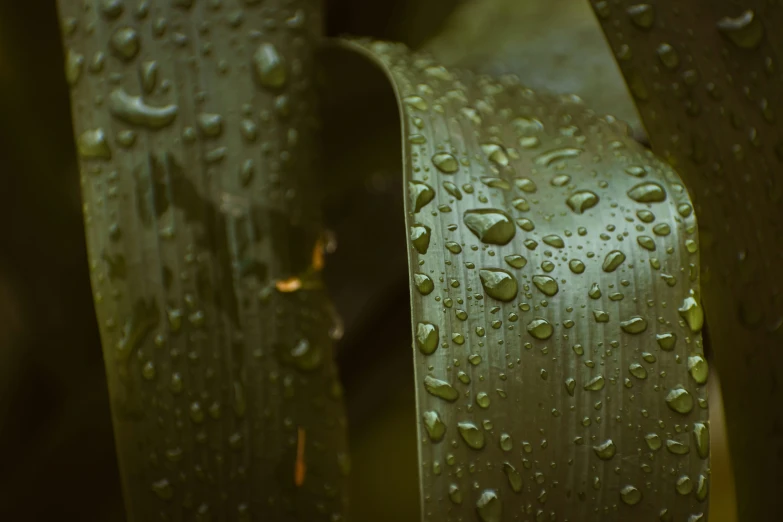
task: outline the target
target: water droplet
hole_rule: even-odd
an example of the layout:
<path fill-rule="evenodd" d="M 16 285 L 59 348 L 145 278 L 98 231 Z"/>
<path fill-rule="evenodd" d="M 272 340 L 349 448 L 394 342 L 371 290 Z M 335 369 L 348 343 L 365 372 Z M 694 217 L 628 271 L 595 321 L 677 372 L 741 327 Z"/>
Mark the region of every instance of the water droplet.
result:
<path fill-rule="evenodd" d="M 573 259 L 569 261 L 569 269 L 575 274 L 582 274 L 585 270 L 585 264 L 581 260 L 577 259 Z"/>
<path fill-rule="evenodd" d="M 546 244 L 554 248 L 564 248 L 565 245 L 563 239 L 559 236 L 555 234 L 551 234 L 542 238 L 542 241 Z"/>
<path fill-rule="evenodd" d="M 139 76 L 143 91 L 148 95 L 154 91 L 157 81 L 158 65 L 156 61 L 146 61 L 140 65 L 139 72 Z"/>
<path fill-rule="evenodd" d="M 482 150 L 487 156 L 490 160 L 499 166 L 504 167 L 509 165 L 509 159 L 504 148 L 500 145 L 496 144 L 485 144 L 481 146 Z"/>
<path fill-rule="evenodd" d="M 476 402 L 478 406 L 485 409 L 489 407 L 491 401 L 489 395 L 485 392 L 479 392 L 476 396 Z"/>
<path fill-rule="evenodd" d="M 601 460 L 610 460 L 616 453 L 616 447 L 612 439 L 608 439 L 600 444 L 593 447 L 596 454 Z"/>
<path fill-rule="evenodd" d="M 432 157 L 432 162 L 438 170 L 446 174 L 452 174 L 457 172 L 459 168 L 459 164 L 456 158 L 451 154 L 443 152 L 437 153 Z"/>
<path fill-rule="evenodd" d="M 572 211 L 578 214 L 581 214 L 597 205 L 600 199 L 595 193 L 587 190 L 584 190 L 573 193 L 566 201 L 567 204 Z"/>
<path fill-rule="evenodd" d="M 708 424 L 701 422 L 694 423 L 692 432 L 694 441 L 698 454 L 701 459 L 706 459 L 709 455 L 709 447 L 710 443 L 709 428 Z"/>
<path fill-rule="evenodd" d="M 636 177 L 644 177 L 647 173 L 644 167 L 636 165 L 632 165 L 625 168 L 625 172 L 630 175 Z"/>
<path fill-rule="evenodd" d="M 628 505 L 634 505 L 639 503 L 642 499 L 642 492 L 635 487 L 631 485 L 625 485 L 620 491 L 620 495 L 623 502 Z"/>
<path fill-rule="evenodd" d="M 152 490 L 160 499 L 165 500 L 170 500 L 173 496 L 174 492 L 169 480 L 164 478 L 160 480 L 153 482 L 151 486 Z"/>
<path fill-rule="evenodd" d="M 708 369 L 708 364 L 705 358 L 699 354 L 688 356 L 688 370 L 691 376 L 697 384 L 703 384 L 707 382 L 709 372 Z"/>
<path fill-rule="evenodd" d="M 413 206 L 413 212 L 418 213 L 422 208 L 433 200 L 435 196 L 435 192 L 433 188 L 425 183 L 418 181 L 409 181 L 408 186 L 411 206 Z"/>
<path fill-rule="evenodd" d="M 140 49 L 140 44 L 137 32 L 132 27 L 124 27 L 116 30 L 112 35 L 110 41 L 110 48 L 117 57 L 127 62 L 132 60 L 138 53 Z"/>
<path fill-rule="evenodd" d="M 414 283 L 418 291 L 423 295 L 427 295 L 431 293 L 434 289 L 434 284 L 431 278 L 425 274 L 420 273 L 416 273 L 414 276 Z"/>
<path fill-rule="evenodd" d="M 483 491 L 477 502 L 476 507 L 478 515 L 482 522 L 501 522 L 502 518 L 502 505 L 496 490 L 488 489 Z"/>
<path fill-rule="evenodd" d="M 545 152 L 535 157 L 534 162 L 540 166 L 548 166 L 557 161 L 579 156 L 583 151 L 582 149 L 565 147 L 567 148 L 560 148 Z"/>
<path fill-rule="evenodd" d="M 67 82 L 71 88 L 77 84 L 82 72 L 85 59 L 83 55 L 78 53 L 72 49 L 68 49 L 65 60 L 65 74 Z"/>
<path fill-rule="evenodd" d="M 439 341 L 439 330 L 437 326 L 431 323 L 421 322 L 417 326 L 416 339 L 417 345 L 419 349 L 423 354 L 428 355 L 432 354 L 437 349 Z"/>
<path fill-rule="evenodd" d="M 465 422 L 458 422 L 458 430 L 461 436 L 468 446 L 476 450 L 482 449 L 485 445 L 485 439 L 484 432 L 473 423 L 465 421 Z"/>
<path fill-rule="evenodd" d="M 555 279 L 551 277 L 543 275 L 534 275 L 532 279 L 535 286 L 543 293 L 548 296 L 553 296 L 557 294 L 559 289 L 558 284 Z"/>
<path fill-rule="evenodd" d="M 660 59 L 664 66 L 671 70 L 676 69 L 679 65 L 680 61 L 679 56 L 677 52 L 670 44 L 666 43 L 661 43 L 657 49 L 657 53 Z"/>
<path fill-rule="evenodd" d="M 662 350 L 668 351 L 672 351 L 674 349 L 676 342 L 676 334 L 668 332 L 670 333 L 657 334 L 656 339 L 658 343 Z"/>
<path fill-rule="evenodd" d="M 649 4 L 644 3 L 631 6 L 627 8 L 626 12 L 635 26 L 642 29 L 650 29 L 655 21 L 655 14 L 654 7 Z"/>
<path fill-rule="evenodd" d="M 665 400 L 669 408 L 674 411 L 683 414 L 689 413 L 693 408 L 694 403 L 692 395 L 687 390 L 680 386 L 672 389 L 667 395 Z"/>
<path fill-rule="evenodd" d="M 635 316 L 620 323 L 620 325 L 623 331 L 630 334 L 638 334 L 644 332 L 647 328 L 647 321 L 643 318 L 639 316 Z"/>
<path fill-rule="evenodd" d="M 515 254 L 504 256 L 504 260 L 512 267 L 516 269 L 520 269 L 527 265 L 527 259 L 523 256 Z"/>
<path fill-rule="evenodd" d="M 511 301 L 516 297 L 518 290 L 518 284 L 516 278 L 509 272 L 503 269 L 495 268 L 488 268 L 479 270 L 480 279 L 484 289 L 488 296 L 498 300 L 506 302 Z"/>
<path fill-rule="evenodd" d="M 223 125 L 223 119 L 221 115 L 212 113 L 200 113 L 197 117 L 197 123 L 202 134 L 206 137 L 217 137 L 222 133 Z"/>
<path fill-rule="evenodd" d="M 656 245 L 654 241 L 651 237 L 647 236 L 637 236 L 637 243 L 644 248 L 649 251 L 656 251 Z"/>
<path fill-rule="evenodd" d="M 765 32 L 764 27 L 753 10 L 747 10 L 737 17 L 725 17 L 717 22 L 717 29 L 736 46 L 743 49 L 754 49 L 758 47 L 763 39 Z"/>
<path fill-rule="evenodd" d="M 448 181 L 443 183 L 443 187 L 447 192 L 449 194 L 458 200 L 462 200 L 462 194 L 458 187 L 453 183 Z"/>
<path fill-rule="evenodd" d="M 275 46 L 270 43 L 261 43 L 256 50 L 253 56 L 253 64 L 256 80 L 262 87 L 276 89 L 283 87 L 287 81 L 287 72 L 285 62 Z"/>
<path fill-rule="evenodd" d="M 438 442 L 442 440 L 446 431 L 446 426 L 442 421 L 438 413 L 434 411 L 428 411 L 423 414 L 423 419 L 424 425 L 429 437 L 432 442 Z"/>
<path fill-rule="evenodd" d="M 510 486 L 515 493 L 521 492 L 523 484 L 522 478 L 520 474 L 513 465 L 508 462 L 504 462 L 503 466 L 503 470 L 508 480 Z"/>
<path fill-rule="evenodd" d="M 112 156 L 105 132 L 101 127 L 96 129 L 88 130 L 79 135 L 77 142 L 77 149 L 80 156 L 86 159 L 100 159 L 109 160 Z"/>
<path fill-rule="evenodd" d="M 666 447 L 669 452 L 675 455 L 687 455 L 690 451 L 690 447 L 677 440 L 670 439 L 666 441 Z"/>
<path fill-rule="evenodd" d="M 666 200 L 666 191 L 660 184 L 653 182 L 646 182 L 636 185 L 630 189 L 627 194 L 633 200 L 637 202 L 644 203 L 662 202 Z"/>
<path fill-rule="evenodd" d="M 680 316 L 684 319 L 690 330 L 694 333 L 701 331 L 704 321 L 704 315 L 703 310 L 696 299 L 692 296 L 688 296 L 683 301 L 682 306 L 678 309 Z"/>
<path fill-rule="evenodd" d="M 537 339 L 544 340 L 549 339 L 553 334 L 554 329 L 549 322 L 542 318 L 536 318 L 528 323 L 527 328 L 528 333 L 533 337 Z"/>
<path fill-rule="evenodd" d="M 459 396 L 458 391 L 445 381 L 429 376 L 425 376 L 424 383 L 426 391 L 432 395 L 451 402 L 455 401 Z"/>
<path fill-rule="evenodd" d="M 687 495 L 691 493 L 693 489 L 693 485 L 690 477 L 686 475 L 682 475 L 677 479 L 676 484 L 676 488 L 677 492 L 681 495 Z"/>
<path fill-rule="evenodd" d="M 641 364 L 637 363 L 631 363 L 629 366 L 629 372 L 635 377 L 639 379 L 646 379 L 648 374 L 645 368 Z"/>
<path fill-rule="evenodd" d="M 659 435 L 655 433 L 649 433 L 645 436 L 645 440 L 649 449 L 653 451 L 656 451 L 662 447 L 662 442 Z"/>
<path fill-rule="evenodd" d="M 526 193 L 535 193 L 537 190 L 537 186 L 534 181 L 529 178 L 519 177 L 521 178 L 515 178 L 514 182 L 517 188 L 522 191 Z"/>
<path fill-rule="evenodd" d="M 605 258 L 603 263 L 602 268 L 605 272 L 613 272 L 625 261 L 626 257 L 623 252 L 617 250 L 613 250 L 607 254 Z"/>
<path fill-rule="evenodd" d="M 457 505 L 461 505 L 463 501 L 463 496 L 461 491 L 457 484 L 451 484 L 449 487 L 449 497 L 452 502 Z"/>
<path fill-rule="evenodd" d="M 124 7 L 123 2 L 125 0 L 101 0 L 100 7 L 101 12 L 107 19 L 112 20 L 117 18 L 123 11 Z"/>
<path fill-rule="evenodd" d="M 463 218 L 464 222 L 469 229 L 484 243 L 502 245 L 508 244 L 512 240 L 515 235 L 516 230 L 510 216 L 504 212 L 498 209 L 476 209 L 465 211 Z"/>
<path fill-rule="evenodd" d="M 416 224 L 411 227 L 411 232 L 410 236 L 411 242 L 418 253 L 422 255 L 426 254 L 430 243 L 431 229 L 425 225 Z"/>
<path fill-rule="evenodd" d="M 591 379 L 585 384 L 584 389 L 588 391 L 599 391 L 603 389 L 605 385 L 605 380 L 603 376 L 599 375 Z"/>
<path fill-rule="evenodd" d="M 178 106 L 173 104 L 160 107 L 155 107 L 148 105 L 142 100 L 141 96 L 131 96 L 121 89 L 116 89 L 111 94 L 109 98 L 109 109 L 112 116 L 124 122 L 146 127 L 154 130 L 164 128 L 173 122 L 178 112 Z"/>

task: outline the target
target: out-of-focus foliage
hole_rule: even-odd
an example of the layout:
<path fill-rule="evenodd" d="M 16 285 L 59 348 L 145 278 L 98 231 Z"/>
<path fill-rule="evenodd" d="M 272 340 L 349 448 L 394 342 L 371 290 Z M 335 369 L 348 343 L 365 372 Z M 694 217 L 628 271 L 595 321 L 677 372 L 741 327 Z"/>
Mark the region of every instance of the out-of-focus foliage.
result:
<path fill-rule="evenodd" d="M 588 106 L 600 114 L 610 114 L 630 124 L 637 135 L 642 133 L 638 114 L 587 0 L 471 0 L 461 4 L 446 21 L 442 30 L 423 45 L 446 65 L 455 66 L 493 75 L 511 73 L 518 75 L 521 83 L 529 87 L 564 94 L 576 94 L 582 97 Z"/>

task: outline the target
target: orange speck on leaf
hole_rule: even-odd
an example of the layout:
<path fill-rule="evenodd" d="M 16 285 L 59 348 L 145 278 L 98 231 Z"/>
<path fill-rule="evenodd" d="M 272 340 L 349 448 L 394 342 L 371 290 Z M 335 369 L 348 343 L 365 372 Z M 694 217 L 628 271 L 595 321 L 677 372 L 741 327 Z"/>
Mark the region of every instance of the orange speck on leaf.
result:
<path fill-rule="evenodd" d="M 320 237 L 315 243 L 312 255 L 312 268 L 316 271 L 322 271 L 324 264 L 324 248 L 323 241 Z"/>
<path fill-rule="evenodd" d="M 296 486 L 300 486 L 304 483 L 306 472 L 306 467 L 304 459 L 305 447 L 305 431 L 302 427 L 298 428 L 297 449 L 295 468 L 295 482 Z"/>
<path fill-rule="evenodd" d="M 292 278 L 277 281 L 275 284 L 276 289 L 281 292 L 287 293 L 294 292 L 302 288 L 302 282 L 300 278 L 296 277 L 290 277 Z"/>

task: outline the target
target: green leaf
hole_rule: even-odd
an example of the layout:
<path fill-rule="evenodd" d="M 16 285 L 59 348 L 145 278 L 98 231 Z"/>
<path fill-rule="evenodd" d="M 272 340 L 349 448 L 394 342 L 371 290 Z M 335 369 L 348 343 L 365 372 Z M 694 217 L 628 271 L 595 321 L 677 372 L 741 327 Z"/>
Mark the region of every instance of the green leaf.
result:
<path fill-rule="evenodd" d="M 425 54 L 411 54 L 402 46 L 383 42 L 343 41 L 332 51 L 345 63 L 354 52 L 371 60 L 388 76 L 401 111 L 404 186 L 413 188 L 406 202 L 414 361 L 419 428 L 422 519 L 428 521 L 459 519 L 495 522 L 522 512 L 541 519 L 584 520 L 601 512 L 618 519 L 706 520 L 706 488 L 709 472 L 704 433 L 708 424 L 703 349 L 698 323 L 700 289 L 696 223 L 686 189 L 673 170 L 627 136 L 627 127 L 609 118 L 599 118 L 576 98 L 532 92 L 512 77 L 494 79 L 445 68 Z M 347 101 L 369 92 L 359 73 L 343 83 Z M 654 237 L 655 251 L 637 244 L 638 236 Z"/>
<path fill-rule="evenodd" d="M 174 0 L 156 3 L 60 1 L 59 5 L 80 167 L 92 283 L 107 372 L 128 521 L 179 520 L 194 516 L 200 520 L 340 520 L 344 515 L 348 462 L 344 409 L 332 353 L 335 318 L 320 280 L 324 244 L 319 193 L 319 135 L 313 116 L 316 100 L 313 78 L 314 43 L 321 36 L 317 3 L 298 9 L 283 1 L 243 2 L 243 9 L 230 10 L 212 2 Z M 261 17 L 280 28 L 272 35 L 254 30 Z"/>
<path fill-rule="evenodd" d="M 635 100 L 653 148 L 680 172 L 693 196 L 701 230 L 704 271 L 704 306 L 722 386 L 730 451 L 735 474 L 739 520 L 773 518 L 783 510 L 781 463 L 783 414 L 783 389 L 779 384 L 783 371 L 783 277 L 778 265 L 783 253 L 781 210 L 783 198 L 783 125 L 779 116 L 783 77 L 779 71 L 783 48 L 779 27 L 783 26 L 783 10 L 763 2 L 696 1 L 680 2 L 665 0 L 649 4 L 597 1 L 591 2 Z M 692 322 L 691 307 L 682 310 L 686 321 Z"/>

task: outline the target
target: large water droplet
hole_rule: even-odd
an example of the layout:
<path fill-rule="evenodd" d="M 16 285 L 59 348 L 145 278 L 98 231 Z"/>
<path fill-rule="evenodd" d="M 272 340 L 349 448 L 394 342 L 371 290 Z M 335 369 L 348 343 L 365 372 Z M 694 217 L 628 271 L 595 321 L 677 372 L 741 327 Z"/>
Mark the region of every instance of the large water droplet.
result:
<path fill-rule="evenodd" d="M 686 322 L 691 332 L 695 333 L 699 332 L 703 328 L 704 320 L 704 314 L 702 308 L 694 296 L 688 296 L 683 301 L 682 305 L 678 310 L 680 315 Z"/>
<path fill-rule="evenodd" d="M 645 203 L 661 202 L 666 200 L 666 191 L 660 184 L 653 182 L 647 182 L 636 185 L 627 192 L 628 196 L 636 202 Z"/>
<path fill-rule="evenodd" d="M 605 272 L 613 272 L 624 262 L 626 258 L 623 252 L 617 250 L 613 250 L 607 254 L 605 258 L 603 263 L 602 268 Z"/>
<path fill-rule="evenodd" d="M 626 13 L 630 16 L 631 20 L 638 28 L 645 29 L 651 28 L 655 19 L 655 11 L 653 6 L 649 4 L 644 3 L 631 6 L 627 8 Z"/>
<path fill-rule="evenodd" d="M 583 151 L 583 149 L 566 147 L 567 148 L 560 148 L 545 152 L 537 156 L 534 161 L 537 165 L 544 166 L 548 166 L 557 161 L 579 156 Z"/>
<path fill-rule="evenodd" d="M 485 445 L 485 439 L 484 432 L 473 423 L 465 421 L 465 422 L 458 422 L 458 430 L 461 436 L 468 446 L 476 450 L 482 449 Z"/>
<path fill-rule="evenodd" d="M 414 283 L 418 291 L 423 295 L 427 295 L 431 293 L 434 289 L 434 284 L 431 278 L 425 274 L 417 273 L 414 276 Z"/>
<path fill-rule="evenodd" d="M 631 485 L 625 485 L 620 491 L 620 495 L 622 500 L 625 504 L 632 505 L 638 504 L 642 499 L 642 492 L 635 487 Z"/>
<path fill-rule="evenodd" d="M 487 144 L 481 145 L 482 150 L 487 156 L 490 160 L 499 166 L 506 167 L 509 163 L 509 159 L 504 148 L 501 145 L 489 143 L 491 144 Z"/>
<path fill-rule="evenodd" d="M 516 230 L 510 216 L 501 210 L 497 209 L 477 209 L 465 211 L 463 218 L 464 222 L 469 229 L 484 243 L 502 245 L 508 244 L 513 238 Z"/>
<path fill-rule="evenodd" d="M 740 48 L 747 49 L 754 49 L 758 47 L 763 39 L 765 32 L 764 27 L 753 10 L 747 10 L 737 17 L 725 17 L 717 22 L 717 29 L 735 45 Z"/>
<path fill-rule="evenodd" d="M 551 277 L 543 275 L 535 275 L 532 279 L 535 286 L 543 293 L 548 296 L 553 296 L 557 294 L 559 289 L 558 284 L 555 279 Z"/>
<path fill-rule="evenodd" d="M 431 441 L 438 442 L 443 439 L 446 431 L 446 426 L 442 421 L 438 413 L 434 411 L 428 411 L 423 414 L 423 420 L 425 428 Z"/>
<path fill-rule="evenodd" d="M 441 398 L 450 402 L 456 401 L 459 396 L 459 394 L 457 390 L 451 386 L 448 382 L 427 375 L 424 380 L 425 390 L 432 395 Z"/>
<path fill-rule="evenodd" d="M 411 242 L 418 253 L 422 255 L 426 254 L 429 248 L 431 233 L 431 229 L 427 225 L 416 224 L 411 227 L 411 232 L 410 236 Z"/>
<path fill-rule="evenodd" d="M 616 447 L 612 439 L 608 439 L 600 444 L 593 447 L 594 451 L 599 458 L 603 460 L 610 460 L 616 453 Z"/>
<path fill-rule="evenodd" d="M 419 349 L 423 354 L 428 355 L 432 354 L 437 349 L 439 341 L 439 330 L 437 326 L 431 323 L 421 322 L 417 324 L 416 342 Z"/>
<path fill-rule="evenodd" d="M 584 190 L 573 193 L 566 201 L 567 204 L 572 211 L 578 214 L 581 214 L 597 205 L 599 201 L 599 196 L 589 190 Z"/>
<path fill-rule="evenodd" d="M 110 94 L 109 101 L 109 112 L 116 118 L 127 123 L 143 126 L 152 129 L 159 129 L 165 127 L 173 122 L 178 112 L 178 106 L 173 104 L 160 107 L 155 107 L 148 105 L 142 100 L 141 96 L 131 96 L 121 89 L 116 89 Z"/>
<path fill-rule="evenodd" d="M 275 46 L 270 43 L 261 43 L 256 50 L 253 56 L 253 67 L 257 82 L 263 87 L 275 89 L 283 87 L 287 81 L 287 72 L 285 62 Z"/>
<path fill-rule="evenodd" d="M 692 432 L 694 441 L 698 454 L 701 459 L 706 459 L 709 455 L 709 448 L 710 440 L 708 424 L 701 422 L 694 423 Z"/>
<path fill-rule="evenodd" d="M 584 389 L 588 391 L 599 391 L 603 389 L 605 385 L 605 378 L 601 375 L 592 378 L 585 384 Z"/>
<path fill-rule="evenodd" d="M 114 54 L 125 62 L 132 60 L 138 53 L 140 49 L 140 44 L 138 34 L 135 29 L 128 27 L 124 27 L 116 30 L 112 35 L 110 41 L 110 47 Z"/>
<path fill-rule="evenodd" d="M 436 154 L 432 157 L 432 161 L 436 168 L 440 171 L 447 174 L 452 174 L 458 171 L 459 168 L 459 164 L 456 158 L 452 154 L 441 152 Z"/>
<path fill-rule="evenodd" d="M 112 156 L 111 152 L 104 129 L 100 128 L 96 129 L 88 130 L 80 134 L 77 140 L 77 149 L 81 157 L 87 159 L 100 159 L 109 160 Z"/>
<path fill-rule="evenodd" d="M 509 272 L 503 269 L 495 268 L 488 268 L 479 270 L 480 279 L 484 289 L 488 296 L 498 300 L 506 302 L 511 301 L 516 297 L 518 290 L 518 284 L 516 278 Z"/>
<path fill-rule="evenodd" d="M 426 183 L 418 181 L 409 181 L 408 185 L 410 201 L 414 213 L 418 213 L 422 208 L 434 199 L 435 195 L 434 189 Z"/>
<path fill-rule="evenodd" d="M 680 386 L 672 389 L 667 395 L 665 400 L 669 408 L 674 411 L 683 414 L 689 413 L 693 408 L 694 403 L 692 395 L 687 390 Z"/>
<path fill-rule="evenodd" d="M 545 340 L 549 338 L 553 335 L 553 327 L 549 322 L 542 318 L 536 318 L 528 323 L 527 330 L 530 335 L 536 339 Z"/>
<path fill-rule="evenodd" d="M 478 515 L 482 522 L 501 522 L 502 518 L 502 505 L 496 490 L 488 489 L 483 491 L 477 502 L 476 507 Z"/>
<path fill-rule="evenodd" d="M 523 484 L 522 478 L 520 474 L 513 465 L 508 462 L 504 462 L 503 466 L 503 470 L 508 480 L 510 486 L 515 493 L 521 492 Z"/>
<path fill-rule="evenodd" d="M 644 332 L 647 328 L 647 321 L 643 318 L 639 316 L 635 316 L 620 323 L 621 329 L 625 332 L 631 334 L 638 334 Z"/>

